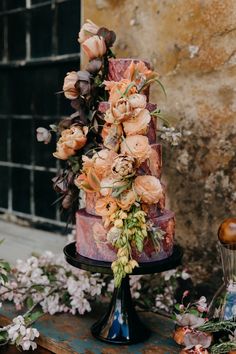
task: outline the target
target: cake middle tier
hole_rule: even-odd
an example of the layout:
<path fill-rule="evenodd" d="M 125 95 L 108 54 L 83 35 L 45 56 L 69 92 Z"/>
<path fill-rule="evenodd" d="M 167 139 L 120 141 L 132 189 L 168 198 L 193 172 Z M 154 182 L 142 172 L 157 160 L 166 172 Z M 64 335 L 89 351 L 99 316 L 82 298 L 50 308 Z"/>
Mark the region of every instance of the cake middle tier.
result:
<path fill-rule="evenodd" d="M 94 260 L 111 262 L 116 259 L 116 251 L 108 241 L 106 237 L 108 230 L 104 228 L 102 218 L 98 216 L 88 214 L 84 208 L 76 212 L 76 248 L 78 253 L 83 256 Z M 174 213 L 168 210 L 165 210 L 161 216 L 154 217 L 150 219 L 154 229 L 157 228 L 163 231 L 163 236 L 159 243 L 159 248 L 155 247 L 153 241 L 149 235 L 144 242 L 144 248 L 143 253 L 139 254 L 133 250 L 133 258 L 140 262 L 150 262 L 164 259 L 168 257 L 172 254 L 174 241 L 175 220 Z"/>

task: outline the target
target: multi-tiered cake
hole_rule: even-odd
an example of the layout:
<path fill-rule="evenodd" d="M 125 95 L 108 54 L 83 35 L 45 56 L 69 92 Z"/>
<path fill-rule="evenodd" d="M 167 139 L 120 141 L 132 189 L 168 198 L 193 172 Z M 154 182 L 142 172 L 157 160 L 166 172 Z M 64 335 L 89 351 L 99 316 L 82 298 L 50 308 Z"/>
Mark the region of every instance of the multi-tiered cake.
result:
<path fill-rule="evenodd" d="M 97 201 L 102 195 L 98 192 L 86 192 L 85 204 L 85 208 L 76 212 L 76 242 L 77 252 L 82 256 L 97 260 L 106 261 L 114 261 L 117 256 L 117 251 L 107 239 L 107 234 L 111 226 L 105 227 L 102 217 L 97 214 L 95 206 Z M 157 204 L 146 204 L 147 219 L 153 229 L 160 230 L 162 235 L 157 248 L 151 237 L 145 237 L 143 250 L 140 254 L 133 246 L 132 251 L 133 258 L 140 262 L 149 262 L 163 259 L 168 257 L 172 254 L 174 238 L 175 220 L 173 211 L 165 209 L 165 198 L 164 187 L 162 184 L 163 192 Z M 156 119 L 152 117 L 145 132 L 151 147 L 151 152 L 147 160 L 139 165 L 137 171 L 137 175 L 151 175 L 160 179 L 162 170 L 162 152 L 161 145 L 156 143 Z M 127 69 L 131 65 L 141 63 L 141 61 L 128 59 L 110 59 L 109 64 L 109 80 L 117 82 L 122 80 Z M 149 87 L 141 93 L 146 95 L 147 103 L 145 108 L 151 112 L 155 110 L 156 106 L 148 102 L 149 91 Z M 112 102 L 101 102 L 99 106 L 100 112 L 104 114 L 111 106 Z M 120 150 L 117 151 L 119 156 Z"/>
<path fill-rule="evenodd" d="M 133 271 L 139 262 L 151 262 L 166 258 L 172 254 L 175 224 L 174 213 L 165 209 L 165 187 L 161 181 L 162 159 L 161 145 L 157 143 L 156 135 L 157 125 L 156 119 L 161 117 L 159 108 L 154 104 L 149 103 L 149 88 L 152 83 L 157 83 L 163 88 L 157 73 L 151 70 L 149 63 L 140 60 L 124 59 L 115 59 L 111 49 L 116 37 L 115 33 L 103 27 L 100 28 L 88 20 L 81 28 L 78 39 L 89 60 L 85 70 L 68 72 L 64 80 L 63 90 L 66 97 L 71 101 L 71 105 L 75 111 L 70 116 L 60 121 L 58 125 L 49 126 L 60 136 L 53 156 L 66 162 L 65 167 L 54 180 L 54 189 L 61 194 L 62 206 L 73 213 L 78 208 L 79 192 L 82 191 L 85 196 L 85 208 L 76 211 L 76 245 L 78 254 L 92 259 L 111 262 L 116 286 L 120 285 L 122 278 Z M 52 134 L 42 127 L 37 130 L 39 140 L 48 143 Z"/>

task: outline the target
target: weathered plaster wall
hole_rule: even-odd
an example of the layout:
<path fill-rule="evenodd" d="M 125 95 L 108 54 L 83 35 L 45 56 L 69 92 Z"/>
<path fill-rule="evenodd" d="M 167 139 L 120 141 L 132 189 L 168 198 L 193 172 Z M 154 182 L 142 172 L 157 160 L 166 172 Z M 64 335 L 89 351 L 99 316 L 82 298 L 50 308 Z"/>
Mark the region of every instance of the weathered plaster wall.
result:
<path fill-rule="evenodd" d="M 199 259 L 200 252 L 194 252 L 199 248 L 206 257 L 215 246 L 216 232 L 220 222 L 225 218 L 236 214 L 236 87 L 236 0 L 93 0 L 84 0 L 84 19 L 89 18 L 98 24 L 116 30 L 118 39 L 114 48 L 118 56 L 137 57 L 150 60 L 159 73 L 167 91 L 167 100 L 155 89 L 151 100 L 159 102 L 160 106 L 177 127 L 192 131 L 190 135 L 186 135 L 178 148 L 165 150 L 165 178 L 168 183 L 169 205 L 177 214 L 177 239 L 183 244 Z"/>

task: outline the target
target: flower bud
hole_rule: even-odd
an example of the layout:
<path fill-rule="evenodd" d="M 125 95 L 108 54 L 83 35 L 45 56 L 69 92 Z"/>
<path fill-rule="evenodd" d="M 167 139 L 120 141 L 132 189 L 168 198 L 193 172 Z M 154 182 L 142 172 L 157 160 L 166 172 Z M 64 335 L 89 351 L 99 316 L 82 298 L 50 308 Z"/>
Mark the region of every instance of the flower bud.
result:
<path fill-rule="evenodd" d="M 123 226 L 123 221 L 121 219 L 117 219 L 116 221 L 115 219 L 114 226 L 118 228 L 122 228 Z"/>

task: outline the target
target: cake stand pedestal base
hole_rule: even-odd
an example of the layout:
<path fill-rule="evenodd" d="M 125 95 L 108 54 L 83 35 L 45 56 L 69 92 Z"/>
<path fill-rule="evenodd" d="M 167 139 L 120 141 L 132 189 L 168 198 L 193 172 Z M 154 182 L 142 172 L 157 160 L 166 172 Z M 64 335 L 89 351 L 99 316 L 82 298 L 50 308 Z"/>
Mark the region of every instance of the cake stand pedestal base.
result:
<path fill-rule="evenodd" d="M 145 341 L 150 336 L 151 332 L 141 321 L 134 307 L 132 300 L 128 275 L 122 281 L 120 288 L 115 288 L 108 311 L 103 315 L 101 319 L 94 324 L 91 328 L 91 332 L 94 337 L 102 341 L 113 344 L 132 344 Z M 93 260 L 82 256 L 77 253 L 75 241 L 64 248 L 64 253 L 68 263 L 78 268 L 95 273 L 99 273 L 112 274 L 111 263 L 107 262 Z M 173 254 L 169 258 L 154 262 L 140 263 L 139 267 L 135 268 L 131 275 L 140 274 L 148 274 L 157 273 L 172 269 L 181 263 L 183 253 L 181 248 L 178 246 L 174 246 Z"/>
<path fill-rule="evenodd" d="M 110 305 L 108 310 L 102 318 L 91 327 L 91 331 L 94 337 L 100 340 L 111 343 L 118 344 L 129 344 L 141 342 L 145 341 L 150 336 L 151 332 L 141 321 L 135 310 L 132 300 L 130 291 L 129 280 L 128 276 L 122 280 L 120 288 L 115 288 Z"/>

